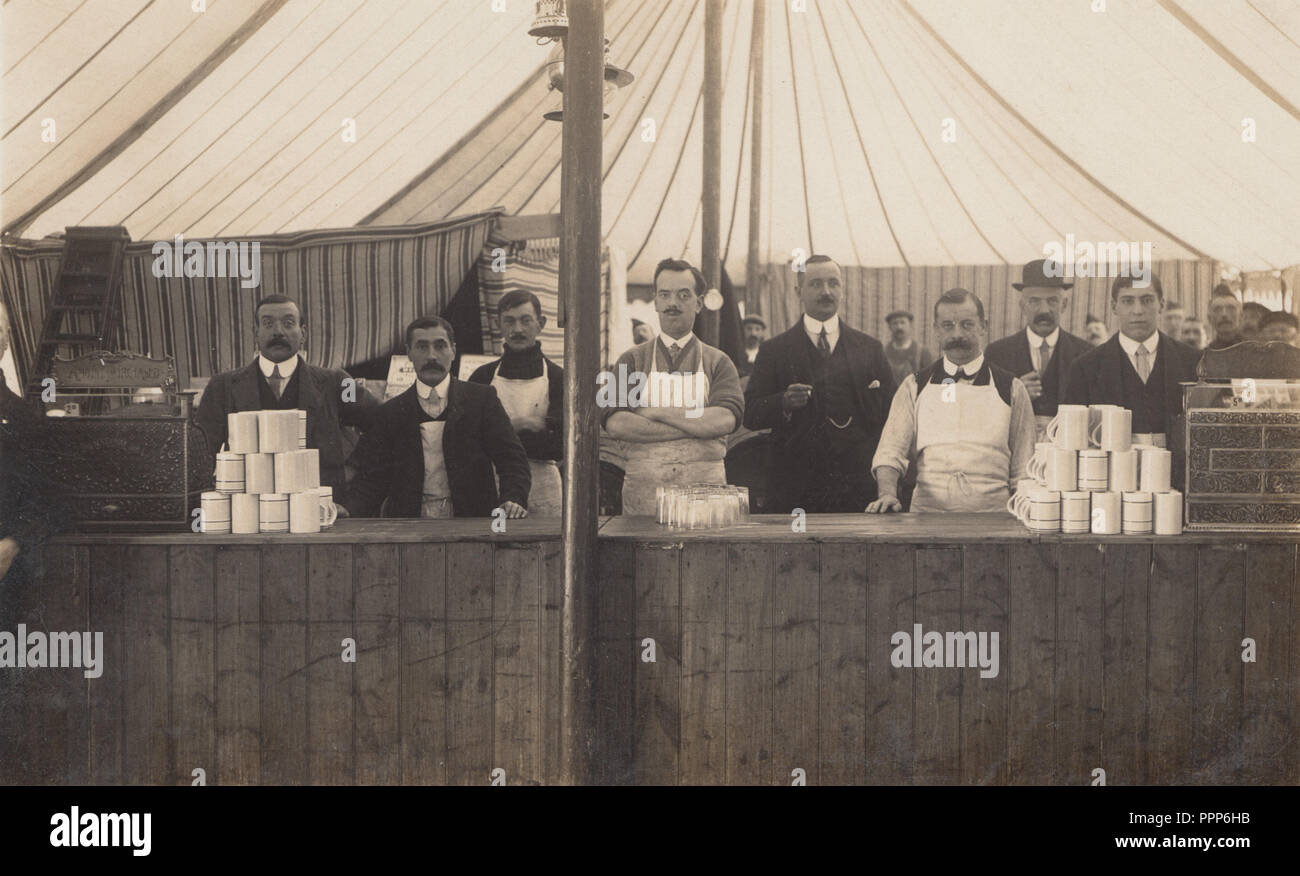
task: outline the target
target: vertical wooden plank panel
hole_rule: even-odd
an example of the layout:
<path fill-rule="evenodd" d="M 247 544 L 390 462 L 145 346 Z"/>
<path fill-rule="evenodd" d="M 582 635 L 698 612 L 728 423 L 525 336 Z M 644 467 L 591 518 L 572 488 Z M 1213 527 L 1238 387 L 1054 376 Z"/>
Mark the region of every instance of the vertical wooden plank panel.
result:
<path fill-rule="evenodd" d="M 217 549 L 215 561 L 216 669 L 216 772 L 210 782 L 221 785 L 247 785 L 261 783 L 260 653 L 261 639 L 261 552 L 258 547 L 222 547 Z"/>
<path fill-rule="evenodd" d="M 94 628 L 88 627 L 89 550 L 86 546 L 62 545 L 45 551 L 43 573 L 38 588 L 41 605 L 38 614 L 27 617 L 28 631 L 41 631 L 47 638 L 46 668 L 5 669 L 0 672 L 20 678 L 33 721 L 16 729 L 19 736 L 5 746 L 27 750 L 34 773 L 30 779 L 37 784 L 85 784 L 88 773 L 88 719 L 87 686 L 100 680 L 87 678 L 84 631 L 91 630 L 90 646 L 99 664 L 100 677 L 112 668 L 101 651 L 95 650 Z M 51 633 L 73 634 L 77 641 L 60 638 L 57 644 Z M 80 666 L 64 666 L 76 657 Z M 3 628 L 16 635 L 16 626 Z"/>
<path fill-rule="evenodd" d="M 356 783 L 362 785 L 379 784 L 388 785 L 399 784 L 401 776 L 398 709 L 400 685 L 400 634 L 398 616 L 400 579 L 398 545 L 371 543 L 355 546 L 355 602 L 358 660 L 354 668 L 355 686 L 355 743 Z"/>
<path fill-rule="evenodd" d="M 596 778 L 599 784 L 632 784 L 635 780 L 633 747 L 636 735 L 635 708 L 635 668 L 641 649 L 634 630 L 636 549 L 630 542 L 599 542 L 599 562 L 600 572 L 595 653 L 595 746 Z M 558 556 L 554 574 L 558 575 L 557 600 L 563 581 Z M 558 703 L 553 703 L 552 717 L 558 732 L 559 724 Z M 552 641 L 559 647 L 559 620 L 557 616 Z M 555 666 L 557 671 L 562 668 L 557 656 Z M 560 738 L 555 739 L 557 757 Z"/>
<path fill-rule="evenodd" d="M 216 547 L 201 545 L 176 545 L 171 549 L 170 562 L 171 597 L 170 610 L 172 667 L 172 727 L 175 733 L 176 771 L 171 780 L 172 784 L 189 785 L 194 781 L 193 770 L 203 769 L 206 783 L 215 780 L 215 628 L 214 580 Z"/>
<path fill-rule="evenodd" d="M 447 562 L 448 746 L 448 783 L 456 785 L 482 785 L 489 784 L 493 753 L 492 648 L 492 580 L 493 574 L 492 545 L 480 542 L 447 543 Z"/>
<path fill-rule="evenodd" d="M 560 541 L 543 542 L 542 603 L 539 608 L 539 663 L 541 670 L 540 730 L 541 734 L 542 782 L 547 785 L 559 784 L 562 754 L 560 713 L 562 678 L 561 648 L 562 634 L 562 599 L 563 567 Z M 598 684 L 600 678 L 601 620 L 598 615 L 593 669 L 593 684 Z M 598 614 L 608 580 L 602 572 L 597 581 Z M 625 645 L 622 652 L 626 669 L 631 670 L 630 645 Z M 604 557 L 601 547 L 600 566 L 603 571 Z M 626 721 L 629 710 L 621 713 Z M 598 714 L 595 719 L 598 727 L 601 719 Z M 625 690 L 630 691 L 630 685 L 625 685 Z"/>
<path fill-rule="evenodd" d="M 965 677 L 973 670 L 960 668 L 914 666 L 912 670 L 916 676 L 914 704 L 915 761 L 914 784 L 955 784 L 961 779 L 960 756 L 961 693 Z M 916 555 L 916 580 L 915 623 L 921 625 L 922 637 L 935 632 L 943 639 L 946 633 L 963 631 L 961 611 L 962 552 L 960 548 L 920 547 Z"/>
<path fill-rule="evenodd" d="M 916 605 L 916 547 L 894 543 L 867 545 L 867 671 L 865 732 L 867 741 L 866 761 L 867 781 L 873 784 L 911 784 L 913 777 L 916 753 L 913 731 L 914 669 L 893 667 L 891 660 L 893 635 L 900 630 L 912 635 Z"/>
<path fill-rule="evenodd" d="M 818 782 L 824 785 L 861 785 L 867 782 L 866 692 L 867 686 L 867 547 L 860 544 L 829 543 L 821 545 L 821 587 L 819 613 L 819 749 Z"/>
<path fill-rule="evenodd" d="M 742 543 L 727 547 L 726 596 L 727 603 L 726 702 L 726 743 L 727 783 L 733 785 L 771 784 L 772 718 L 771 674 L 772 670 L 771 627 L 771 547 L 765 544 Z"/>
<path fill-rule="evenodd" d="M 302 545 L 263 545 L 261 586 L 262 602 L 261 691 L 261 781 L 265 784 L 302 785 L 309 781 L 307 752 L 310 744 L 307 699 L 307 564 L 306 547 Z"/>
<path fill-rule="evenodd" d="M 1103 656 L 1103 556 L 1096 544 L 1067 542 L 1060 545 L 1059 583 L 1057 604 L 1056 739 L 1055 761 L 1057 782 L 1068 785 L 1090 785 L 1092 770 L 1102 766 Z"/>
<path fill-rule="evenodd" d="M 681 690 L 681 784 L 720 785 L 726 782 L 725 742 L 726 736 L 726 550 L 723 544 L 714 542 L 684 544 L 681 560 L 682 685 Z"/>
<path fill-rule="evenodd" d="M 1133 785 L 1147 783 L 1147 671 L 1149 578 L 1152 561 L 1152 549 L 1150 544 L 1113 543 L 1104 545 L 1104 571 L 1105 591 L 1103 665 L 1104 700 L 1101 768 L 1105 769 L 1107 785 Z"/>
<path fill-rule="evenodd" d="M 818 705 L 820 644 L 818 635 L 821 564 L 820 546 L 815 543 L 775 545 L 775 569 L 772 580 L 773 728 L 772 783 L 778 785 L 790 785 L 795 769 L 802 769 L 808 785 L 820 783 L 818 740 Z"/>
<path fill-rule="evenodd" d="M 1288 632 L 1288 648 L 1289 710 L 1291 733 L 1288 746 L 1279 753 L 1283 758 L 1283 773 L 1280 781 L 1290 785 L 1300 785 L 1300 735 L 1295 731 L 1300 722 L 1300 619 L 1296 614 L 1300 607 L 1300 546 L 1291 572 L 1290 607 L 1287 617 L 1290 628 Z"/>
<path fill-rule="evenodd" d="M 308 722 L 311 745 L 308 754 L 308 781 L 314 785 L 351 785 L 354 781 L 354 663 L 344 662 L 342 642 L 346 638 L 358 638 L 353 621 L 353 548 L 349 545 L 322 544 L 309 546 L 307 550 L 308 574 L 308 664 L 307 677 Z M 362 642 L 357 640 L 357 659 L 363 661 Z"/>
<path fill-rule="evenodd" d="M 115 785 L 126 783 L 123 767 L 123 699 L 128 667 L 126 663 L 124 585 L 127 575 L 125 560 L 127 548 L 117 545 L 95 545 L 91 549 L 92 585 L 90 596 L 90 629 L 104 631 L 104 673 L 88 685 L 90 712 L 90 782 L 94 784 Z"/>
<path fill-rule="evenodd" d="M 1243 664 L 1241 658 L 1243 631 L 1247 545 L 1200 545 L 1197 555 L 1197 588 L 1195 632 L 1196 661 L 1193 711 L 1195 716 L 1195 762 L 1188 781 L 1211 784 L 1237 784 L 1240 780 L 1243 750 L 1242 737 L 1242 704 Z"/>
<path fill-rule="evenodd" d="M 399 605 L 401 632 L 401 688 L 400 719 L 402 783 L 413 785 L 443 785 L 447 783 L 446 757 L 447 723 L 445 547 L 440 544 L 402 545 Z"/>
<path fill-rule="evenodd" d="M 1194 764 L 1195 717 L 1193 711 L 1194 646 L 1197 575 L 1197 545 L 1158 544 L 1152 547 L 1152 569 L 1149 592 L 1148 729 L 1147 767 L 1149 783 L 1159 785 L 1189 782 Z"/>
<path fill-rule="evenodd" d="M 123 777 L 126 784 L 160 785 L 172 783 L 174 775 L 174 742 L 170 721 L 168 547 L 135 544 L 124 555 L 124 635 L 125 643 L 123 721 Z"/>
<path fill-rule="evenodd" d="M 646 638 L 654 639 L 656 656 L 655 662 L 644 662 L 639 655 L 635 665 L 635 726 L 634 759 L 637 784 L 671 785 L 677 783 L 680 737 L 681 647 L 679 563 L 682 551 L 680 545 L 643 544 L 637 546 L 635 573 L 635 639 L 641 649 Z"/>
<path fill-rule="evenodd" d="M 1243 764 L 1241 784 L 1277 784 L 1287 782 L 1288 765 L 1294 770 L 1300 759 L 1300 741 L 1293 730 L 1300 718 L 1289 709 L 1288 666 L 1291 633 L 1297 622 L 1291 591 L 1295 573 L 1296 545 L 1252 544 L 1247 549 L 1245 577 L 1245 624 L 1242 638 L 1250 637 L 1256 642 L 1256 663 L 1243 663 Z M 1238 639 L 1236 653 L 1240 661 L 1241 647 Z"/>
<path fill-rule="evenodd" d="M 1008 637 L 1008 612 L 1007 546 L 995 544 L 967 544 L 964 548 L 962 575 L 962 618 L 964 630 L 988 633 L 990 653 L 998 658 L 997 674 L 986 679 L 978 671 L 962 673 L 961 708 L 961 780 L 963 784 L 1005 784 L 1007 779 L 1007 668 L 1004 662 Z M 998 636 L 997 648 L 993 647 L 991 636 L 995 632 Z"/>
<path fill-rule="evenodd" d="M 498 545 L 495 551 L 494 614 L 494 767 L 505 769 L 507 785 L 541 785 L 538 722 L 539 718 L 538 613 L 541 566 L 541 549 L 538 543 L 522 545 Z"/>
<path fill-rule="evenodd" d="M 1055 780 L 1053 765 L 1054 738 L 1053 729 L 1054 672 L 1056 655 L 1055 625 L 1057 570 L 1057 545 L 1032 544 L 1010 546 L 1009 610 L 1007 643 L 1004 647 L 1008 674 L 1008 782 L 1014 784 L 1052 784 Z"/>

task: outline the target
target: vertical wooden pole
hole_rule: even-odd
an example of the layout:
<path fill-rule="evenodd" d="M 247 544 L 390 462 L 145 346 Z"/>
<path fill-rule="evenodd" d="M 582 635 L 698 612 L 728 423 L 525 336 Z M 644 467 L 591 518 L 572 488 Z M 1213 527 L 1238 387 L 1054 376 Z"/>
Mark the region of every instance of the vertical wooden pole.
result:
<path fill-rule="evenodd" d="M 600 351 L 602 130 L 604 71 L 603 32 L 604 0 L 569 0 L 569 32 L 566 39 L 562 166 L 560 293 L 566 301 L 565 388 L 565 451 L 566 469 L 562 531 L 563 569 L 561 724 L 563 760 L 562 779 L 571 785 L 591 782 L 594 744 L 594 643 L 597 591 L 597 542 L 599 435 L 595 396 Z"/>
<path fill-rule="evenodd" d="M 745 292 L 746 314 L 761 312 L 760 255 L 760 231 L 762 212 L 763 152 L 763 118 L 766 0 L 753 0 L 750 66 L 752 73 L 752 85 L 750 90 L 752 105 L 751 136 L 751 168 L 749 194 L 748 248 L 746 268 Z"/>
<path fill-rule="evenodd" d="M 720 245 L 722 66 L 722 34 L 723 0 L 706 0 L 705 11 L 703 104 L 704 115 L 703 142 L 701 269 L 709 288 L 721 288 Z M 702 341 L 717 346 L 719 337 L 719 320 L 717 312 L 707 312 L 708 318 L 701 321 Z"/>

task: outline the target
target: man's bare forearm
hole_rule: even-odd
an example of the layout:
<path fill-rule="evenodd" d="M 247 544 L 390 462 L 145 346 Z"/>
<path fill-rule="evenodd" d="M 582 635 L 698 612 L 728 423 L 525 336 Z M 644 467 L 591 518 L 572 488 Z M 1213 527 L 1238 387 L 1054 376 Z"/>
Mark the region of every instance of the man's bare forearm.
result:
<path fill-rule="evenodd" d="M 701 410 L 689 408 L 660 408 L 648 409 L 647 416 L 659 423 L 676 428 L 695 438 L 714 438 L 723 437 L 735 430 L 736 420 L 734 413 L 726 407 L 714 406 Z"/>
<path fill-rule="evenodd" d="M 891 466 L 882 466 L 876 468 L 873 473 L 877 481 L 878 489 L 878 494 L 880 498 L 890 497 L 897 498 L 898 494 L 898 483 L 902 473 Z"/>
<path fill-rule="evenodd" d="M 655 421 L 632 411 L 620 411 L 611 415 L 606 423 L 606 431 L 615 439 L 637 443 L 651 443 L 690 437 L 688 433 L 671 425 Z"/>

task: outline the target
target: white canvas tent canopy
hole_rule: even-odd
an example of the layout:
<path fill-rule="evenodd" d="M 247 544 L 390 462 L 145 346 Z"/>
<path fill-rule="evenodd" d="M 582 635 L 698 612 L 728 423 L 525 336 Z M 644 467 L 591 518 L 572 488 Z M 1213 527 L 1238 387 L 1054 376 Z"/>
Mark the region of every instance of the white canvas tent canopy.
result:
<path fill-rule="evenodd" d="M 1205 300 L 1219 261 L 1246 270 L 1281 270 L 1300 262 L 1300 6 L 1295 0 L 952 1 L 944 0 L 774 0 L 765 4 L 764 139 L 760 261 L 771 275 L 798 249 L 823 252 L 863 271 L 852 283 L 877 299 L 855 313 L 868 329 L 890 305 L 922 310 L 934 284 L 965 283 L 999 304 L 1023 262 L 1042 255 L 1047 240 L 1148 241 L 1188 300 Z M 36 239 L 71 225 L 125 225 L 136 240 L 269 234 L 344 227 L 425 223 L 502 206 L 507 214 L 555 213 L 560 199 L 560 125 L 540 118 L 555 102 L 543 65 L 550 50 L 525 34 L 535 7 L 524 0 L 47 0 L 4 4 L 0 202 L 6 234 Z M 638 77 L 609 101 L 605 130 L 603 220 L 607 242 L 627 253 L 629 282 L 648 283 L 656 260 L 672 254 L 699 260 L 704 0 L 607 0 L 606 28 L 612 59 Z M 721 239 L 730 276 L 743 284 L 748 230 L 751 0 L 725 0 Z M 1074 325 L 1105 300 L 1092 290 L 1075 302 Z M 783 283 L 777 276 L 770 307 L 780 311 Z"/>

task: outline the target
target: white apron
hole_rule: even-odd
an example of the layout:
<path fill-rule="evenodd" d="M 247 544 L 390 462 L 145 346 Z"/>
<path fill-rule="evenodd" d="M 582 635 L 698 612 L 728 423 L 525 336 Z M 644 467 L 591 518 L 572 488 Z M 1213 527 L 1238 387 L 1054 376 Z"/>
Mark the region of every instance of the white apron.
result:
<path fill-rule="evenodd" d="M 543 356 L 543 372 L 541 377 L 520 379 L 504 378 L 499 375 L 499 360 L 491 385 L 496 389 L 503 406 L 512 422 L 527 417 L 545 419 L 549 406 L 549 364 Z M 529 516 L 560 516 L 562 512 L 563 489 L 558 464 L 553 460 L 529 460 L 531 487 L 528 499 Z"/>
<path fill-rule="evenodd" d="M 443 449 L 443 436 L 446 423 L 443 421 L 421 422 L 420 427 L 424 466 L 423 494 L 421 516 L 425 518 L 447 519 L 453 517 L 453 511 Z"/>
<path fill-rule="evenodd" d="M 622 494 L 622 514 L 626 516 L 653 516 L 658 513 L 656 487 L 689 486 L 696 483 L 725 483 L 725 443 L 715 439 L 683 438 L 653 443 L 625 442 L 627 457 Z M 707 375 L 700 374 L 701 398 L 707 399 L 710 385 Z M 655 351 L 655 360 L 659 361 L 659 350 Z M 660 403 L 657 407 L 672 407 Z M 658 401 L 670 400 L 662 397 Z"/>
<path fill-rule="evenodd" d="M 1002 400 L 991 377 L 987 385 L 960 383 L 946 385 L 927 383 L 918 394 L 916 405 L 917 441 L 917 483 L 910 508 L 914 512 L 962 511 L 967 512 L 1004 511 L 1008 496 L 1010 406 Z M 942 392 L 949 387 L 954 394 L 945 402 Z"/>

